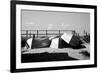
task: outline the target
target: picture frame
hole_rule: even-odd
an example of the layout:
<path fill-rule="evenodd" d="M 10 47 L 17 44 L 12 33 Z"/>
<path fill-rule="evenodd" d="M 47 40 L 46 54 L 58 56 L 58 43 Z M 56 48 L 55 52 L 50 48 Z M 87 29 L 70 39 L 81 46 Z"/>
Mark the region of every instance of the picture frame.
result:
<path fill-rule="evenodd" d="M 11 49 L 11 64 L 10 69 L 11 67 L 11 72 L 22 72 L 37 71 L 54 70 L 69 69 L 73 69 L 86 68 L 97 67 L 97 6 L 91 5 L 72 4 L 56 3 L 41 2 L 27 1 L 11 1 L 11 30 L 10 29 L 11 37 L 10 36 L 11 45 L 10 43 Z M 68 11 L 73 13 L 74 12 L 85 13 L 83 12 L 88 13 L 89 13 L 90 21 L 89 19 L 90 23 L 90 27 L 89 25 L 90 31 L 90 44 L 91 42 L 90 46 L 91 48 L 90 53 L 91 51 L 90 55 L 90 59 L 89 60 L 71 61 L 61 60 L 63 61 L 52 61 L 48 62 L 50 61 L 40 62 L 42 61 L 38 62 L 26 63 L 21 62 L 21 42 L 20 44 L 21 40 L 21 36 L 20 33 L 21 35 L 22 25 L 21 27 L 23 18 L 22 15 L 22 9 L 24 13 L 25 8 L 27 10 L 31 10 L 32 8 L 33 12 L 35 10 L 40 11 L 38 10 L 42 11 L 45 10 L 49 12 L 50 11 L 54 11 L 58 13 L 59 12 L 64 12 L 66 13 Z"/>

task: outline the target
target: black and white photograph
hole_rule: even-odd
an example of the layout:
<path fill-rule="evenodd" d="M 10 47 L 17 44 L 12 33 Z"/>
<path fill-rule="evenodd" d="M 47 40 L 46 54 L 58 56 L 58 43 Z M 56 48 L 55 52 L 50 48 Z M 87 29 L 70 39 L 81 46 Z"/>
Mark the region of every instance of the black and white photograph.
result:
<path fill-rule="evenodd" d="M 74 12 L 65 12 L 47 11 L 25 10 L 21 10 L 21 19 L 22 17 L 21 22 L 22 20 L 21 29 L 21 61 L 22 63 L 27 62 L 34 62 L 51 61 L 62 61 L 67 60 L 65 61 L 80 60 L 89 60 L 90 58 L 90 13 Z"/>
<path fill-rule="evenodd" d="M 12 24 L 15 23 L 17 25 L 13 26 L 15 25 L 11 26 L 16 28 L 11 29 L 17 32 L 15 33 L 14 33 L 16 37 L 16 46 L 15 53 L 16 59 L 11 61 L 16 61 L 16 69 L 28 69 L 33 68 L 33 71 L 35 67 L 37 69 L 49 67 L 47 69 L 47 70 L 52 67 L 61 67 L 61 66 L 70 68 L 75 66 L 79 68 L 79 67 L 83 66 L 83 68 L 88 67 L 88 66 L 95 67 L 96 65 L 96 49 L 95 44 L 96 40 L 96 33 L 95 29 L 96 23 L 96 8 L 95 6 L 75 5 L 66 4 L 48 3 L 35 2 L 29 3 L 24 3 L 26 4 L 25 6 L 23 1 L 21 6 L 21 4 L 22 3 L 18 2 L 14 4 L 16 4 L 16 8 L 15 13 L 14 13 L 12 9 L 13 15 L 15 14 L 16 16 L 14 20 L 13 18 L 12 20 Z M 13 21 L 13 20 L 15 21 L 14 23 Z"/>

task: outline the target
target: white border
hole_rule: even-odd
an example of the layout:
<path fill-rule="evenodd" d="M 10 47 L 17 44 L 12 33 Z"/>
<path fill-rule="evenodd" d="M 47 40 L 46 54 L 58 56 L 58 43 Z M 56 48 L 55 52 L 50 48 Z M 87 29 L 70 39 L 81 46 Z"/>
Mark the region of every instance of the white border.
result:
<path fill-rule="evenodd" d="M 94 64 L 94 10 L 92 9 L 76 8 L 72 8 L 68 7 L 64 8 L 66 7 L 58 7 L 44 6 L 37 6 L 31 5 L 33 6 L 29 5 L 16 5 L 16 69 L 32 68 L 49 67 L 66 66 L 81 65 Z M 20 32 L 21 28 L 21 9 L 34 10 L 42 10 L 57 11 L 65 11 L 69 12 L 67 11 L 72 12 L 80 12 L 84 13 L 82 12 L 86 13 L 90 13 L 90 35 L 91 33 L 90 39 L 91 43 L 89 44 L 91 45 L 90 48 L 90 60 L 86 60 L 76 61 L 64 61 L 50 62 L 44 62 L 30 63 L 21 63 L 21 47 L 20 49 L 21 45 L 21 37 L 20 39 L 21 35 L 21 30 Z"/>

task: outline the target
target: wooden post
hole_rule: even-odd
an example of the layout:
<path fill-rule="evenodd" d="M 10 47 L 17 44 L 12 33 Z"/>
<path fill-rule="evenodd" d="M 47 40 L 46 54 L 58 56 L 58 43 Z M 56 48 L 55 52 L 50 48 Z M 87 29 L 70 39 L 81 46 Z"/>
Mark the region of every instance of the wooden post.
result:
<path fill-rule="evenodd" d="M 33 40 L 35 38 L 35 34 L 33 34 Z"/>
<path fill-rule="evenodd" d="M 37 31 L 37 38 L 38 36 L 38 29 Z"/>
<path fill-rule="evenodd" d="M 60 29 L 59 31 L 59 38 L 60 36 Z"/>
<path fill-rule="evenodd" d="M 28 30 L 26 30 L 26 38 L 28 38 Z"/>
<path fill-rule="evenodd" d="M 75 31 L 72 31 L 73 35 L 75 35 Z"/>
<path fill-rule="evenodd" d="M 79 33 L 78 32 L 78 37 L 80 37 Z"/>
<path fill-rule="evenodd" d="M 87 33 L 86 31 L 86 35 L 87 37 Z"/>
<path fill-rule="evenodd" d="M 31 31 L 30 33 L 30 39 L 31 37 Z"/>
<path fill-rule="evenodd" d="M 47 38 L 47 34 L 48 34 L 46 29 L 46 36 Z"/>

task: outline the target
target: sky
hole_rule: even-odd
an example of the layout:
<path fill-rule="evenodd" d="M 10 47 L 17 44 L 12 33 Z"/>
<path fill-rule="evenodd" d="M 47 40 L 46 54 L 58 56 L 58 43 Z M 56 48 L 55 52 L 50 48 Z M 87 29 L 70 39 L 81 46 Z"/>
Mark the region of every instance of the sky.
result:
<path fill-rule="evenodd" d="M 21 10 L 21 26 L 22 30 L 74 30 L 78 33 L 83 34 L 84 30 L 88 32 L 89 34 L 90 32 L 90 13 L 85 13 L 73 12 L 69 12 L 53 11 L 47 11 L 31 10 Z"/>

